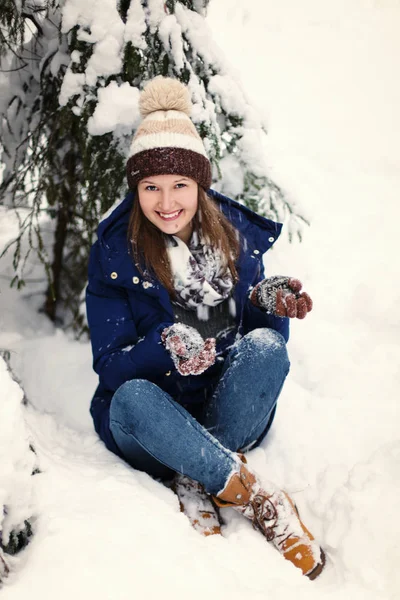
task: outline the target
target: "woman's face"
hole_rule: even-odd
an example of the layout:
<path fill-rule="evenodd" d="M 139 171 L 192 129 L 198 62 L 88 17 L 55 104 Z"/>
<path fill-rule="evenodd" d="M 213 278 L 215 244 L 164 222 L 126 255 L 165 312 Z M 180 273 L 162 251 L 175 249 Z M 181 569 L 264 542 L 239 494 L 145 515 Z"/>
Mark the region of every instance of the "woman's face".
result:
<path fill-rule="evenodd" d="M 147 177 L 138 183 L 138 197 L 141 208 L 146 218 L 150 221 L 164 233 L 177 236 L 187 244 L 192 232 L 192 220 L 198 208 L 198 184 L 190 178 L 178 175 L 167 174 Z"/>

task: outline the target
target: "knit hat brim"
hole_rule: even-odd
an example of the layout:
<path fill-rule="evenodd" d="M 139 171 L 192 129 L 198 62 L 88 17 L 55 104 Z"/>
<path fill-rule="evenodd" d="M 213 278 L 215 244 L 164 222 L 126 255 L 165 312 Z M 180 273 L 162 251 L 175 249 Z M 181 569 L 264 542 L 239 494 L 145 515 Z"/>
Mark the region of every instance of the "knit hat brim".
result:
<path fill-rule="evenodd" d="M 167 174 L 176 174 L 188 177 L 196 181 L 207 191 L 211 185 L 211 168 L 209 160 L 201 154 L 188 149 L 176 147 L 161 147 L 142 151 L 135 154 L 128 159 L 127 164 L 127 176 L 129 188 L 134 189 L 142 178 L 158 175 Z"/>

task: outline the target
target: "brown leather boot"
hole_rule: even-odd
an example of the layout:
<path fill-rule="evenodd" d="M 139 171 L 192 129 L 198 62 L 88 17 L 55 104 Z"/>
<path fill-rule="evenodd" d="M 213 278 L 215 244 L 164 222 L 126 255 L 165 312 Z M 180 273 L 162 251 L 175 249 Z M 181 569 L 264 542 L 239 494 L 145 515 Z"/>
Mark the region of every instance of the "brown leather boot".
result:
<path fill-rule="evenodd" d="M 311 579 L 315 579 L 322 571 L 325 563 L 325 555 L 314 538 L 301 521 L 296 507 L 288 494 L 269 482 L 266 489 L 262 488 L 254 474 L 243 464 L 238 472 L 232 474 L 225 487 L 214 499 L 215 503 L 221 507 L 231 506 L 253 522 L 253 526 L 263 534 L 285 558 L 301 569 L 302 573 Z"/>
<path fill-rule="evenodd" d="M 221 526 L 218 508 L 214 504 L 210 495 L 206 493 L 203 486 L 199 483 L 184 475 L 177 474 L 173 480 L 172 487 L 179 499 L 181 511 L 187 516 L 193 527 L 196 531 L 205 536 L 221 534 Z"/>

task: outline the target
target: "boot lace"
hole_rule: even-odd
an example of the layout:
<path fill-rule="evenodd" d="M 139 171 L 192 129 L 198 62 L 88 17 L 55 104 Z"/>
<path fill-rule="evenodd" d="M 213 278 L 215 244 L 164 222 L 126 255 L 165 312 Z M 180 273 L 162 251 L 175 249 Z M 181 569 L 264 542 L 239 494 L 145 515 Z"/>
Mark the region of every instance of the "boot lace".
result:
<path fill-rule="evenodd" d="M 271 499 L 266 495 L 256 494 L 250 502 L 251 507 L 253 511 L 253 526 L 261 531 L 269 542 L 274 540 L 276 545 L 281 546 L 291 535 L 289 531 L 289 527 L 287 523 L 284 525 L 282 530 L 280 530 L 283 524 L 281 519 L 279 519 L 277 509 Z"/>
<path fill-rule="evenodd" d="M 274 505 L 267 496 L 256 494 L 250 502 L 250 504 L 253 510 L 253 526 L 261 530 L 266 537 L 268 541 L 272 541 L 275 537 L 275 533 L 274 529 L 278 519 L 277 511 Z"/>

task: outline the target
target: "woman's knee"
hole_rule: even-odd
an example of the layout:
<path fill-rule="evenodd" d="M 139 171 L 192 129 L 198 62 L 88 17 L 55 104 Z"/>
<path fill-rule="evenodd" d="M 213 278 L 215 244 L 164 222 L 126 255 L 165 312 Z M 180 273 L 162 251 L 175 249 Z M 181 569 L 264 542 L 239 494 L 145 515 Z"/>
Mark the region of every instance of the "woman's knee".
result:
<path fill-rule="evenodd" d="M 122 384 L 115 392 L 111 401 L 110 410 L 110 420 L 120 422 L 125 420 L 128 415 L 130 418 L 142 410 L 145 406 L 149 407 L 152 399 L 163 393 L 161 389 L 150 381 L 141 379 L 133 379 Z"/>
<path fill-rule="evenodd" d="M 266 328 L 258 328 L 245 335 L 239 343 L 243 348 L 247 355 L 248 360 L 255 361 L 259 360 L 264 361 L 268 360 L 280 365 L 283 370 L 287 373 L 290 367 L 290 363 L 285 340 L 281 334 L 272 329 Z"/>

